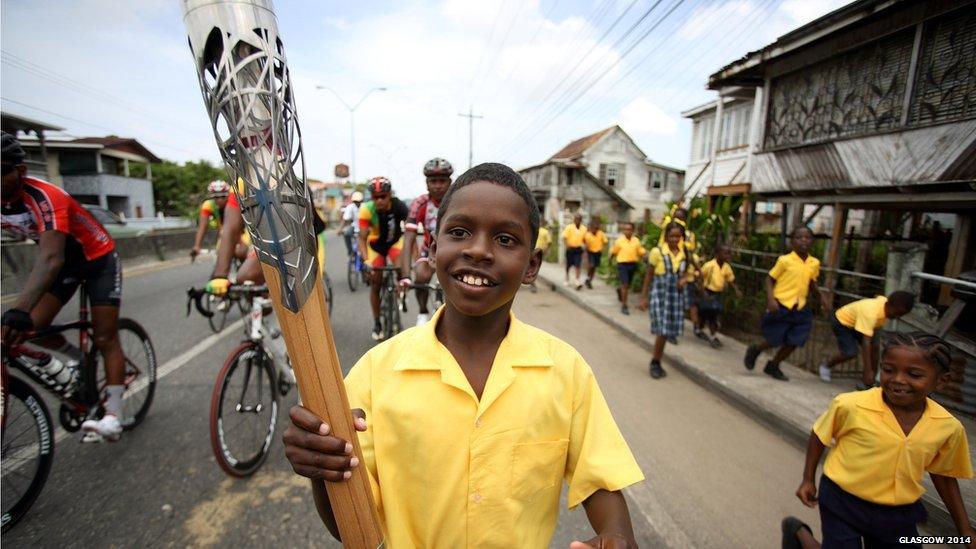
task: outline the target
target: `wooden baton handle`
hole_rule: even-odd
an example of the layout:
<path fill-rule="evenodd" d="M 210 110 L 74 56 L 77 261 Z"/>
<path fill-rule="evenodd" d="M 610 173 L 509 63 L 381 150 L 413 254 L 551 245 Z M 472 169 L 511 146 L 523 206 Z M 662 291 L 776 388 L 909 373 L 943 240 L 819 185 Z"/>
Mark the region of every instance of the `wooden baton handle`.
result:
<path fill-rule="evenodd" d="M 280 278 L 276 269 L 262 262 L 262 268 L 296 377 L 303 405 L 330 425 L 332 434 L 353 444 L 355 455 L 360 459 L 360 466 L 353 469 L 351 478 L 341 482 L 325 482 L 328 495 L 344 547 L 358 549 L 375 549 L 383 545 L 383 537 L 366 469 L 345 388 L 329 319 L 321 274 L 317 275 L 314 289 L 301 310 L 295 314 L 282 305 Z"/>

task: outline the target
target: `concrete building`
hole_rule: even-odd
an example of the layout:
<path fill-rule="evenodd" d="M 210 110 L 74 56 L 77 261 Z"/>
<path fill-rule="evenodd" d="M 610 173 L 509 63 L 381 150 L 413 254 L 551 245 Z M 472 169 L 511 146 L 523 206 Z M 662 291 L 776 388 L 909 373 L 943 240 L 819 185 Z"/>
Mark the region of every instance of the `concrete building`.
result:
<path fill-rule="evenodd" d="M 541 205 L 545 205 L 545 216 L 550 219 L 556 218 L 558 213 L 581 211 L 588 215 L 598 215 L 611 221 L 659 218 L 663 216 L 666 201 L 679 199 L 683 191 L 684 171 L 650 161 L 646 155 L 620 126 L 613 126 L 569 143 L 543 163 L 519 170 Z"/>
<path fill-rule="evenodd" d="M 22 139 L 23 146 L 31 157 L 46 158 L 46 174 L 44 178 L 62 187 L 77 200 L 84 204 L 98 205 L 126 218 L 146 218 L 155 216 L 154 197 L 152 183 L 152 164 L 162 161 L 135 139 L 112 136 L 104 137 L 90 137 L 64 141 Z"/>

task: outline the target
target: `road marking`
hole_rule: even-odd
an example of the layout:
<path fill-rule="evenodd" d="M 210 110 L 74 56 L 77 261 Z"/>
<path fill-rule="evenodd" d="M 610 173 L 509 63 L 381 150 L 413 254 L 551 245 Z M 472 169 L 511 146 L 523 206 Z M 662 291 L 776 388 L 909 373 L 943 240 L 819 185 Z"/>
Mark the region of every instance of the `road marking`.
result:
<path fill-rule="evenodd" d="M 270 471 L 266 469 L 245 482 L 230 478 L 222 481 L 213 497 L 195 504 L 184 524 L 184 530 L 192 537 L 194 546 L 208 547 L 220 544 L 229 528 L 234 526 L 234 521 L 240 518 L 247 507 L 261 501 L 279 502 L 289 497 L 305 497 L 309 486 L 305 479 L 295 474 L 279 471 Z M 252 537 L 251 543 L 260 543 Z"/>

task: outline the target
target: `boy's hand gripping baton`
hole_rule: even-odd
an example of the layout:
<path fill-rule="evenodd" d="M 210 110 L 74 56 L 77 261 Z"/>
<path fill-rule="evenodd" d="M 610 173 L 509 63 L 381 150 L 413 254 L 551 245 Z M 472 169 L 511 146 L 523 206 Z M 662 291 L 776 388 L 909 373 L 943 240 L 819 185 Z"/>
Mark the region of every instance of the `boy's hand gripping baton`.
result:
<path fill-rule="evenodd" d="M 340 370 L 315 253 L 317 242 L 312 227 L 312 203 L 307 185 L 293 90 L 271 0 L 180 0 L 187 32 L 205 104 L 221 155 L 244 185 L 233 185 L 240 202 L 243 217 L 262 266 L 305 406 L 330 424 L 335 435 L 351 442 L 362 464 L 362 456 Z M 346 547 L 373 549 L 382 545 L 382 535 L 365 466 L 359 466 L 348 481 L 327 484 L 327 491 L 343 542 Z"/>

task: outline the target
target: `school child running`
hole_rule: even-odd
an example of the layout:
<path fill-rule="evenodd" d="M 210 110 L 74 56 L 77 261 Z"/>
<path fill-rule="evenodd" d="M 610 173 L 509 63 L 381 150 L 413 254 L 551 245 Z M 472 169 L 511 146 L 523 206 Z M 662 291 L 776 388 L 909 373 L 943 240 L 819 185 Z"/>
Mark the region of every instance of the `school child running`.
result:
<path fill-rule="evenodd" d="M 656 336 L 649 371 L 651 378 L 658 379 L 667 375 L 660 362 L 668 338 L 675 338 L 682 335 L 686 295 L 684 288 L 691 281 L 692 270 L 681 243 L 684 236 L 684 229 L 680 224 L 672 222 L 664 228 L 666 245 L 653 248 L 648 255 L 648 267 L 643 283 L 639 310 L 647 310 L 650 305 L 651 333 Z M 650 300 L 647 296 L 650 287 Z"/>
<path fill-rule="evenodd" d="M 732 287 L 738 297 L 742 298 L 742 291 L 734 284 L 735 276 L 730 264 L 731 254 L 731 249 L 727 244 L 722 244 L 717 247 L 715 257 L 703 265 L 701 269 L 701 277 L 702 295 L 699 301 L 699 317 L 701 324 L 699 328 L 700 337 L 708 341 L 713 348 L 721 347 L 721 342 L 717 336 L 719 317 L 723 310 L 722 298 L 727 286 Z M 703 329 L 707 325 L 711 336 L 705 335 Z"/>
<path fill-rule="evenodd" d="M 356 416 L 364 463 L 350 455 L 352 445 L 331 435 L 328 426 L 301 405 L 291 408 L 291 423 L 284 436 L 286 454 L 296 473 L 311 478 L 317 510 L 332 533 L 333 515 L 322 480 L 343 481 L 354 467 L 366 467 L 388 547 L 548 547 L 555 528 L 563 478 L 568 482 L 568 506 L 583 504 L 596 536 L 572 547 L 636 547 L 626 502 L 619 490 L 644 478 L 614 421 L 589 366 L 572 346 L 515 318 L 511 310 L 518 288 L 536 278 L 542 255 L 534 250 L 540 220 L 535 200 L 520 175 L 504 165 L 491 163 L 478 165 L 460 176 L 442 199 L 430 256 L 445 293 L 445 304 L 427 324 L 407 330 L 369 351 L 352 369 L 344 382 Z"/>
<path fill-rule="evenodd" d="M 862 538 L 866 547 L 922 547 L 899 539 L 918 535 L 916 526 L 927 514 L 920 500 L 923 493 L 922 476 L 927 471 L 961 536 L 971 536 L 966 546 L 976 548 L 976 540 L 964 506 L 957 479 L 974 477 L 964 427 L 944 408 L 928 396 L 948 380 L 951 351 L 945 341 L 935 336 L 917 333 L 894 333 L 884 347 L 881 368 L 881 388 L 839 394 L 813 426 L 808 442 L 803 479 L 795 495 L 809 508 L 819 503 L 822 527 L 822 543 L 825 548 L 861 548 Z M 813 479 L 822 454 L 826 446 L 832 447 L 826 459 L 818 490 Z"/>
<path fill-rule="evenodd" d="M 688 228 L 688 209 L 676 205 L 672 208 L 672 212 L 664 217 L 662 221 L 662 226 L 666 226 L 673 222 L 679 224 L 685 230 L 685 235 L 682 239 L 681 244 L 690 265 L 697 277 L 699 273 L 700 262 L 696 251 L 698 247 L 695 233 Z M 694 284 L 688 284 L 685 289 L 686 293 L 685 306 L 693 326 L 694 334 L 699 337 L 705 335 L 700 330 L 699 306 L 694 294 L 695 288 Z M 665 235 L 662 230 L 658 245 L 663 246 L 665 242 Z M 673 344 L 678 344 L 677 338 L 669 336 L 668 341 Z"/>
<path fill-rule="evenodd" d="M 584 239 L 587 229 L 582 223 L 582 215 L 578 213 L 573 216 L 573 223 L 567 226 L 563 231 L 561 236 L 565 245 L 566 272 L 564 285 L 569 287 L 570 283 L 569 273 L 572 267 L 574 270 L 574 275 L 573 284 L 577 289 L 581 289 L 582 283 L 580 280 L 580 274 L 584 249 Z"/>
<path fill-rule="evenodd" d="M 622 225 L 622 236 L 618 237 L 611 248 L 610 255 L 616 259 L 619 285 L 617 291 L 618 299 L 621 303 L 621 312 L 625 315 L 629 315 L 628 298 L 631 284 L 638 267 L 638 263 L 647 253 L 642 245 L 641 240 L 634 235 L 634 223 L 627 222 Z"/>
<path fill-rule="evenodd" d="M 914 295 L 906 291 L 896 291 L 887 297 L 881 296 L 855 301 L 837 310 L 832 321 L 832 329 L 838 345 L 839 353 L 820 365 L 818 369 L 820 377 L 824 382 L 831 382 L 831 369 L 836 365 L 856 357 L 860 347 L 862 358 L 862 380 L 856 387 L 859 391 L 875 386 L 875 368 L 877 363 L 872 338 L 876 330 L 884 326 L 887 319 L 896 319 L 910 312 L 914 306 Z"/>
<path fill-rule="evenodd" d="M 808 293 L 814 292 L 819 294 L 823 310 L 828 311 L 830 307 L 826 294 L 820 291 L 816 284 L 820 269 L 820 261 L 808 254 L 813 242 L 813 232 L 807 226 L 797 226 L 791 233 L 791 252 L 778 258 L 765 280 L 767 306 L 761 322 L 761 326 L 764 342 L 748 346 L 744 360 L 745 367 L 750 370 L 754 369 L 756 360 L 763 350 L 778 347 L 776 354 L 764 367 L 764 373 L 780 381 L 790 380 L 780 369 L 780 363 L 791 355 L 796 347 L 802 347 L 806 342 L 811 331 L 813 314 L 806 304 Z"/>
<path fill-rule="evenodd" d="M 547 227 L 540 224 L 539 229 L 538 236 L 535 243 L 535 252 L 541 253 L 541 257 L 545 258 L 545 256 L 552 241 L 551 234 Z M 531 292 L 536 293 L 537 292 L 536 281 L 533 279 L 531 283 L 528 284 Z"/>
<path fill-rule="evenodd" d="M 608 238 L 601 228 L 601 221 L 597 216 L 593 216 L 590 221 L 587 227 L 587 231 L 584 237 L 584 244 L 587 254 L 587 277 L 584 284 L 588 289 L 593 289 L 592 282 L 596 269 L 600 264 L 603 249 L 608 242 Z"/>

